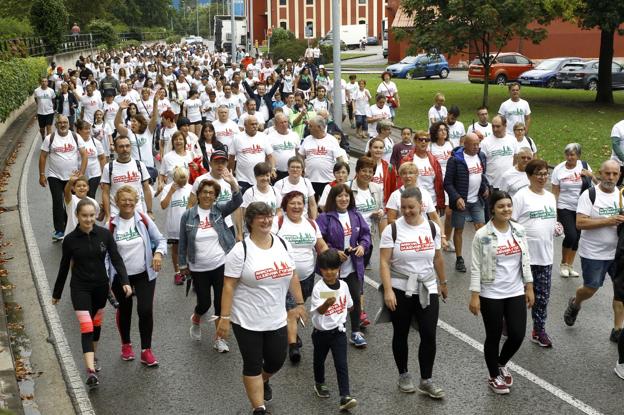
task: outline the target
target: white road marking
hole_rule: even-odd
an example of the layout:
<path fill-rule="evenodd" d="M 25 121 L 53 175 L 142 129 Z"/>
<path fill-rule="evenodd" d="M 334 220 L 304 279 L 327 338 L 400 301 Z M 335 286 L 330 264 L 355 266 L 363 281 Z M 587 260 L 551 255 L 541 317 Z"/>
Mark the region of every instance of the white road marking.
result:
<path fill-rule="evenodd" d="M 551 394 L 582 412 L 589 415 L 603 415 L 600 411 L 588 405 L 561 389 L 520 366 L 510 361 L 507 366 L 511 370 L 528 380 L 532 382 Z M 447 323 L 439 319 L 438 326 L 445 331 L 455 337 L 482 353 L 484 345 Z M 380 284 L 365 275 L 365 282 L 377 290 Z"/>

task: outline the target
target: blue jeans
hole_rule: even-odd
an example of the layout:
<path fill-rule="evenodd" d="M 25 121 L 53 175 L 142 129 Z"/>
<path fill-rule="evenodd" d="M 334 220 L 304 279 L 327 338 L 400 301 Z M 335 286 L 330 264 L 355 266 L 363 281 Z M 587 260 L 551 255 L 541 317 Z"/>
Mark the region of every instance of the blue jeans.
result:
<path fill-rule="evenodd" d="M 459 229 L 463 229 L 466 220 L 469 216 L 471 218 L 473 223 L 485 224 L 485 218 L 483 202 L 479 200 L 474 203 L 470 203 L 466 202 L 464 210 L 453 210 L 452 218 L 451 223 L 453 228 Z"/>
<path fill-rule="evenodd" d="M 325 383 L 325 369 L 324 364 L 329 351 L 331 350 L 337 376 L 337 380 L 339 391 L 341 397 L 350 395 L 349 381 L 348 377 L 347 348 L 346 333 L 336 329 L 325 331 L 314 329 L 311 336 L 314 348 L 313 357 L 314 378 L 316 383 Z"/>
<path fill-rule="evenodd" d="M 607 271 L 613 280 L 615 274 L 615 266 L 614 260 L 598 260 L 581 257 L 581 263 L 583 282 L 584 286 L 596 289 L 602 287 Z"/>

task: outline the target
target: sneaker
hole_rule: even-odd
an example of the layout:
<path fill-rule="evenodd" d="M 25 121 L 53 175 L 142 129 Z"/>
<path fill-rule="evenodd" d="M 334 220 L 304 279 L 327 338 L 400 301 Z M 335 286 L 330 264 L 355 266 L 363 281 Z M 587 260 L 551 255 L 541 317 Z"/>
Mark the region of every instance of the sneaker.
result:
<path fill-rule="evenodd" d="M 303 344 L 302 345 L 302 341 L 299 335 L 297 333 L 296 339 L 296 343 L 297 347 L 302 348 Z"/>
<path fill-rule="evenodd" d="M 575 271 L 571 265 L 568 265 L 569 276 L 574 278 L 578 278 L 580 275 L 579 273 Z"/>
<path fill-rule="evenodd" d="M 620 363 L 616 361 L 616 365 L 615 366 L 614 371 L 619 378 L 624 379 L 624 363 Z"/>
<path fill-rule="evenodd" d="M 505 384 L 508 388 L 512 386 L 513 384 L 513 378 L 510 372 L 506 366 L 499 366 L 499 369 L 500 377 L 502 377 Z"/>
<path fill-rule="evenodd" d="M 399 376 L 398 382 L 398 386 L 401 392 L 406 393 L 413 393 L 417 390 L 416 389 L 413 383 L 411 375 L 408 372 L 401 374 Z"/>
<path fill-rule="evenodd" d="M 353 398 L 349 396 L 343 396 L 340 401 L 339 410 L 344 411 L 355 408 L 357 405 L 357 401 Z"/>
<path fill-rule="evenodd" d="M 360 326 L 362 327 L 366 327 L 370 325 L 370 321 L 366 312 L 365 311 L 361 311 L 360 316 Z"/>
<path fill-rule="evenodd" d="M 489 387 L 494 393 L 499 394 L 509 394 L 510 390 L 506 384 L 502 376 L 498 375 L 500 376 L 498 376 L 494 378 L 488 378 L 488 385 Z"/>
<path fill-rule="evenodd" d="M 620 337 L 623 330 L 624 329 L 612 329 L 610 336 L 610 340 L 611 342 L 618 343 Z"/>
<path fill-rule="evenodd" d="M 542 347 L 548 348 L 552 347 L 552 341 L 544 330 L 539 331 L 533 330 L 531 336 L 531 341 L 537 344 Z"/>
<path fill-rule="evenodd" d="M 328 387 L 323 383 L 315 383 L 314 389 L 318 397 L 323 398 L 328 398 L 330 397 L 330 393 Z"/>
<path fill-rule="evenodd" d="M 445 249 L 444 247 L 444 251 L 449 252 L 455 252 L 456 250 L 454 244 L 452 240 L 450 240 L 448 241 L 448 245 Z"/>
<path fill-rule="evenodd" d="M 64 239 L 64 232 L 60 231 L 55 231 L 52 236 L 52 240 L 56 242 L 61 241 Z"/>
<path fill-rule="evenodd" d="M 94 358 L 94 367 L 96 372 L 100 372 L 101 370 L 101 366 L 99 360 L 96 358 Z"/>
<path fill-rule="evenodd" d="M 151 349 L 149 348 L 142 351 L 140 361 L 141 359 L 141 363 L 149 367 L 154 367 L 158 365 L 159 363 L 153 354 Z"/>
<path fill-rule="evenodd" d="M 86 382 L 85 382 L 89 389 L 93 389 L 99 385 L 99 380 L 95 372 L 93 371 L 88 370 L 87 373 L 87 377 Z"/>
<path fill-rule="evenodd" d="M 569 326 L 574 326 L 579 310 L 580 312 L 580 307 L 575 305 L 574 303 L 575 297 L 571 297 L 568 302 L 568 305 L 564 313 L 564 320 L 565 324 Z"/>
<path fill-rule="evenodd" d="M 364 338 L 362 333 L 360 332 L 355 332 L 351 334 L 350 341 L 356 348 L 364 348 L 368 345 Z"/>
<path fill-rule="evenodd" d="M 467 271 L 464 261 L 463 257 L 460 256 L 456 258 L 456 262 L 455 267 L 456 271 L 464 273 Z"/>
<path fill-rule="evenodd" d="M 560 266 L 560 276 L 564 278 L 566 278 L 570 277 L 570 269 L 569 265 L 565 264 L 566 263 L 561 263 Z"/>
<path fill-rule="evenodd" d="M 264 401 L 266 402 L 268 402 L 272 401 L 273 397 L 272 389 L 269 383 L 269 381 L 265 381 L 263 385 L 264 389 Z"/>
<path fill-rule="evenodd" d="M 213 344 L 213 348 L 220 353 L 226 353 L 230 351 L 227 343 L 224 339 L 220 338 L 217 338 Z"/>
<path fill-rule="evenodd" d="M 298 364 L 300 362 L 301 358 L 301 354 L 300 349 L 296 343 L 293 343 L 288 345 L 288 353 L 290 361 L 294 364 Z"/>
<path fill-rule="evenodd" d="M 195 319 L 194 320 L 195 314 L 192 314 L 190 319 L 191 319 L 190 334 L 191 339 L 195 341 L 200 341 L 201 339 L 201 329 L 200 322 Z"/>
<path fill-rule="evenodd" d="M 181 273 L 176 273 L 174 276 L 174 284 L 177 285 L 183 285 L 185 278 Z"/>
<path fill-rule="evenodd" d="M 127 361 L 131 361 L 135 359 L 135 355 L 133 351 L 132 344 L 130 343 L 126 343 L 128 344 L 122 344 L 121 351 L 121 356 L 122 360 Z"/>
<path fill-rule="evenodd" d="M 418 387 L 418 391 L 423 394 L 427 395 L 434 399 L 441 399 L 446 395 L 443 389 L 432 382 L 430 378 L 427 380 L 421 380 L 421 381 Z"/>
<path fill-rule="evenodd" d="M 264 407 L 260 407 L 253 410 L 253 415 L 269 415 L 272 413 L 269 411 L 263 406 Z"/>

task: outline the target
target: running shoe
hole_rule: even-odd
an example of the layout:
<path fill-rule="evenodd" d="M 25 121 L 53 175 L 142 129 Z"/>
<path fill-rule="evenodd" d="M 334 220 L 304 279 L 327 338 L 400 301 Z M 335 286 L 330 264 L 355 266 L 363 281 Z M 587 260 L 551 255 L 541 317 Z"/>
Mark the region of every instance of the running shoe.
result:
<path fill-rule="evenodd" d="M 314 389 L 318 397 L 323 398 L 328 398 L 330 397 L 330 393 L 328 387 L 323 383 L 315 383 Z"/>
<path fill-rule="evenodd" d="M 264 396 L 264 401 L 267 402 L 271 402 L 273 398 L 272 388 L 270 385 L 268 380 L 263 384 L 264 392 L 263 390 Z"/>
<path fill-rule="evenodd" d="M 349 396 L 342 396 L 340 402 L 339 409 L 342 411 L 346 411 L 355 408 L 357 405 L 357 401 L 353 398 Z"/>
<path fill-rule="evenodd" d="M 60 231 L 55 231 L 52 236 L 52 240 L 56 242 L 61 241 L 64 239 L 64 232 Z"/>
<path fill-rule="evenodd" d="M 141 359 L 141 363 L 149 367 L 154 367 L 158 365 L 159 363 L 153 354 L 151 349 L 149 348 L 142 351 L 140 361 Z"/>
<path fill-rule="evenodd" d="M 87 370 L 87 374 L 86 385 L 87 385 L 89 389 L 93 389 L 97 387 L 99 384 L 99 380 L 95 372 L 90 370 Z"/>
<path fill-rule="evenodd" d="M 361 311 L 360 316 L 360 327 L 365 327 L 369 326 L 371 322 L 370 321 L 366 312 L 365 311 Z"/>
<path fill-rule="evenodd" d="M 499 366 L 499 371 L 500 377 L 502 377 L 505 384 L 508 388 L 512 386 L 513 384 L 513 378 L 510 372 L 506 366 Z"/>
<path fill-rule="evenodd" d="M 618 343 L 620 337 L 623 330 L 623 329 L 619 328 L 621 329 L 612 329 L 610 336 L 610 341 L 616 343 Z"/>
<path fill-rule="evenodd" d="M 183 285 L 185 278 L 181 273 L 177 273 L 175 274 L 174 275 L 174 284 L 177 285 Z"/>
<path fill-rule="evenodd" d="M 574 278 L 578 278 L 580 275 L 579 273 L 575 271 L 571 265 L 568 265 L 569 276 Z"/>
<path fill-rule="evenodd" d="M 573 326 L 575 323 L 578 314 L 580 310 L 580 307 L 574 304 L 575 297 L 571 297 L 568 302 L 568 305 L 564 313 L 564 320 L 565 324 L 569 326 Z"/>
<path fill-rule="evenodd" d="M 449 240 L 448 243 L 447 247 L 444 248 L 444 251 L 449 252 L 455 252 L 456 250 L 456 249 L 452 240 Z"/>
<path fill-rule="evenodd" d="M 301 358 L 301 354 L 300 349 L 296 343 L 293 343 L 288 345 L 288 353 L 289 359 L 293 364 L 297 364 L 300 362 Z"/>
<path fill-rule="evenodd" d="M 94 356 L 94 367 L 96 372 L 100 372 L 101 370 L 101 366 L 99 361 L 96 356 L 95 358 Z"/>
<path fill-rule="evenodd" d="M 217 338 L 214 343 L 213 347 L 217 352 L 222 353 L 226 353 L 230 351 L 227 343 L 224 339 L 220 338 Z"/>
<path fill-rule="evenodd" d="M 467 271 L 463 257 L 460 256 L 456 258 L 456 262 L 455 267 L 456 271 L 464 273 Z"/>
<path fill-rule="evenodd" d="M 496 376 L 498 377 L 488 379 L 488 385 L 489 387 L 494 393 L 499 394 L 507 394 L 511 393 L 509 388 L 505 383 L 505 381 L 502 376 Z"/>
<path fill-rule="evenodd" d="M 552 342 L 550 338 L 544 330 L 539 331 L 533 330 L 531 336 L 531 341 L 537 344 L 542 347 L 548 348 L 552 347 Z"/>
<path fill-rule="evenodd" d="M 421 380 L 418 389 L 419 392 L 428 396 L 434 399 L 440 399 L 444 398 L 445 394 L 444 390 L 440 387 L 434 384 L 431 379 L 426 380 Z"/>
<path fill-rule="evenodd" d="M 398 384 L 399 390 L 404 393 L 413 393 L 417 390 L 416 389 L 413 383 L 412 378 L 409 372 L 407 372 L 399 375 Z"/>
<path fill-rule="evenodd" d="M 253 415 L 269 415 L 272 413 L 269 411 L 263 406 L 264 407 L 260 407 L 253 410 Z"/>
<path fill-rule="evenodd" d="M 619 378 L 624 379 L 624 363 L 620 363 L 616 361 L 616 365 L 615 366 L 614 371 Z"/>
<path fill-rule="evenodd" d="M 354 345 L 357 348 L 364 348 L 368 345 L 362 333 L 360 332 L 354 332 L 353 334 L 352 332 L 350 339 L 350 343 Z"/>
<path fill-rule="evenodd" d="M 191 319 L 191 325 L 189 330 L 191 339 L 195 341 L 201 341 L 201 330 L 200 321 L 199 321 L 195 319 L 195 315 L 194 312 L 191 316 L 190 321 Z"/>
<path fill-rule="evenodd" d="M 121 356 L 122 360 L 127 361 L 131 361 L 135 359 L 135 355 L 133 351 L 132 344 L 130 343 L 126 343 L 128 344 L 122 344 L 121 351 Z"/>
<path fill-rule="evenodd" d="M 560 265 L 560 276 L 564 278 L 566 278 L 570 277 L 570 267 L 568 264 L 562 263 Z"/>

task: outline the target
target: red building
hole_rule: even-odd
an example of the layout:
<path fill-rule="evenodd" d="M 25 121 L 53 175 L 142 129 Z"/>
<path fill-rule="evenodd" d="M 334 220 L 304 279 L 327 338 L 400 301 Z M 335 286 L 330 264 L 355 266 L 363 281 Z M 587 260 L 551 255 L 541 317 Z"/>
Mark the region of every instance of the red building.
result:
<path fill-rule="evenodd" d="M 273 27 L 281 27 L 295 33 L 296 37 L 301 39 L 310 38 L 319 38 L 325 35 L 331 29 L 332 11 L 332 0 L 245 0 L 245 6 L 248 18 L 248 26 L 252 43 L 256 41 L 261 44 L 267 37 L 267 29 Z M 383 30 L 386 26 L 387 16 L 386 12 L 388 0 L 341 0 L 341 24 L 346 25 L 364 24 L 368 25 L 368 36 L 375 36 L 381 41 Z M 307 34 L 312 36 L 306 36 L 306 27 Z"/>

